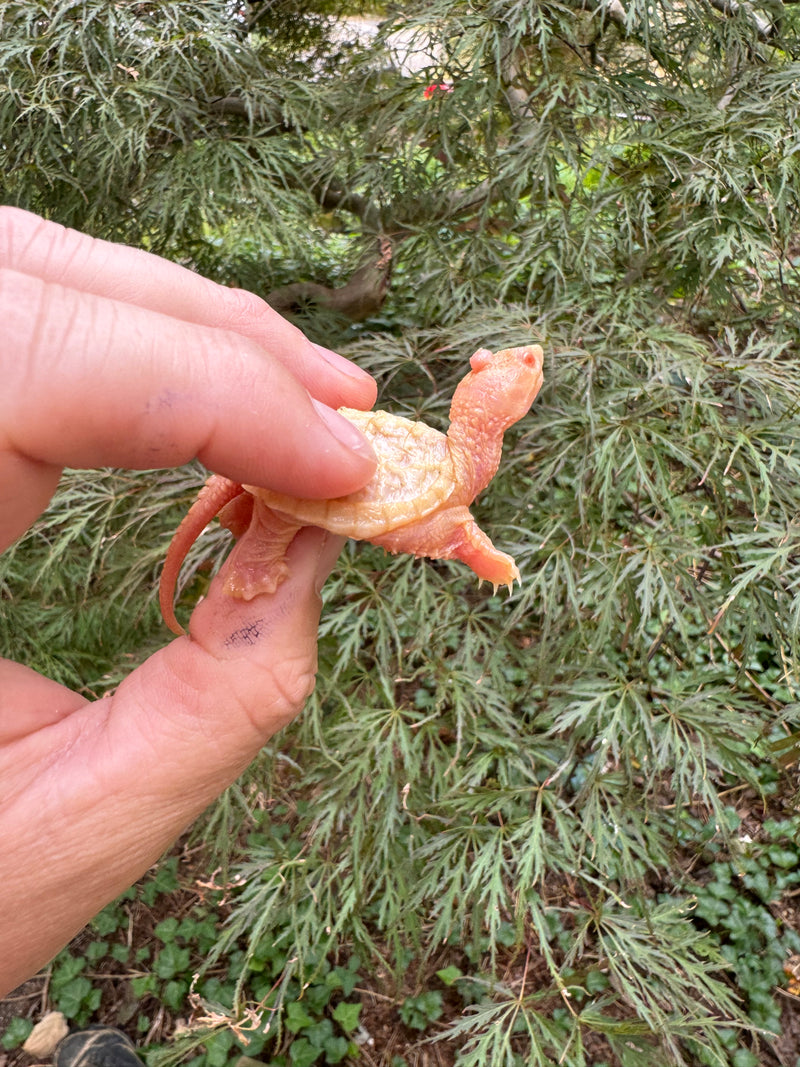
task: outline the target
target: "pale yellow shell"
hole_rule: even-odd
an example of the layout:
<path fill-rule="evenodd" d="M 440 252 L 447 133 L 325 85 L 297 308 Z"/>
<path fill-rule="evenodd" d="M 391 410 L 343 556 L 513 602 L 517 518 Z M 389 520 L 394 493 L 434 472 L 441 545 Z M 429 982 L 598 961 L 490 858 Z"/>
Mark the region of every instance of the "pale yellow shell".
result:
<path fill-rule="evenodd" d="M 305 525 L 315 525 L 336 533 L 361 539 L 368 539 L 398 528 L 427 515 L 442 505 L 454 491 L 456 476 L 449 443 L 445 435 L 424 424 L 382 411 L 367 412 L 341 407 L 340 412 L 358 427 L 370 441 L 378 462 L 376 473 L 365 487 L 347 496 L 325 500 L 302 499 L 247 485 L 243 487 L 273 509 L 290 516 Z"/>

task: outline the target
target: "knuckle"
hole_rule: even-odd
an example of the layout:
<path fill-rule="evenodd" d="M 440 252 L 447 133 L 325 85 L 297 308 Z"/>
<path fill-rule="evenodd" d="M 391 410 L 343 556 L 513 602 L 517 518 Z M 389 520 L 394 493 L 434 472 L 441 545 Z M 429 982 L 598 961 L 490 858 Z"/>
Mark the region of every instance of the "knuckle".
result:
<path fill-rule="evenodd" d="M 233 329 L 251 327 L 261 322 L 272 313 L 270 308 L 261 298 L 245 289 L 237 288 L 226 289 L 226 309 L 228 321 L 224 324 Z"/>
<path fill-rule="evenodd" d="M 288 721 L 298 713 L 314 690 L 316 679 L 315 664 L 311 664 L 305 659 L 287 659 L 272 669 L 270 678 L 272 690 L 269 701 L 272 714 Z"/>
<path fill-rule="evenodd" d="M 232 330 L 248 335 L 262 343 L 265 339 L 274 340 L 281 338 L 285 342 L 293 339 L 294 343 L 301 345 L 305 343 L 305 338 L 302 332 L 277 312 L 262 298 L 244 289 L 235 288 L 226 290 L 225 312 L 228 320 L 221 324 Z"/>
<path fill-rule="evenodd" d="M 235 701 L 240 711 L 248 720 L 256 736 L 261 739 L 272 735 L 292 721 L 301 710 L 314 690 L 316 679 L 316 645 L 304 653 L 298 652 L 294 655 L 287 655 L 269 664 L 262 663 L 259 669 L 246 671 L 230 695 Z"/>
<path fill-rule="evenodd" d="M 65 231 L 64 227 L 17 207 L 5 205 L 0 207 L 0 264 L 17 269 L 25 270 L 33 248 L 41 241 L 56 241 Z"/>
<path fill-rule="evenodd" d="M 12 362 L 20 374 L 27 370 L 28 361 L 36 352 L 47 332 L 44 328 L 47 318 L 47 297 L 46 288 L 40 280 L 7 266 L 0 266 L 0 296 L 5 330 L 8 338 L 13 339 L 17 358 Z M 13 368 L 9 359 L 9 366 L 3 369 L 9 371 Z"/>
<path fill-rule="evenodd" d="M 24 236 L 24 231 L 30 228 L 29 215 L 20 209 L 8 206 L 0 206 L 0 264 L 10 266 L 12 262 L 14 249 L 16 242 L 15 238 L 19 235 Z"/>

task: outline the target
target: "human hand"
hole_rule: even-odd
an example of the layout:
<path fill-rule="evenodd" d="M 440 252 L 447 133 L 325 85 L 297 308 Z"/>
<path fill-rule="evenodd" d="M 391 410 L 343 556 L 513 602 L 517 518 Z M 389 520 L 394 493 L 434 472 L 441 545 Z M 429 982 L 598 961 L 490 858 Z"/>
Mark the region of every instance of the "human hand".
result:
<path fill-rule="evenodd" d="M 194 457 L 230 478 L 316 498 L 344 494 L 366 482 L 375 467 L 368 444 L 331 409 L 343 405 L 368 408 L 376 398 L 373 379 L 334 353 L 320 349 L 253 295 L 226 289 L 145 252 L 93 240 L 16 209 L 0 208 L 0 374 L 0 550 L 22 533 L 45 508 L 65 465 L 147 468 L 179 465 Z M 293 718 L 313 687 L 321 585 L 335 562 L 341 541 L 311 528 L 301 531 L 290 549 L 290 576 L 274 595 L 247 602 L 225 597 L 216 582 L 191 617 L 190 636 L 176 639 L 128 676 L 114 694 L 94 703 L 21 665 L 0 660 L 0 904 L 0 993 L 17 984 L 45 962 L 105 904 L 142 874 L 195 816 L 246 767 L 267 738 Z"/>

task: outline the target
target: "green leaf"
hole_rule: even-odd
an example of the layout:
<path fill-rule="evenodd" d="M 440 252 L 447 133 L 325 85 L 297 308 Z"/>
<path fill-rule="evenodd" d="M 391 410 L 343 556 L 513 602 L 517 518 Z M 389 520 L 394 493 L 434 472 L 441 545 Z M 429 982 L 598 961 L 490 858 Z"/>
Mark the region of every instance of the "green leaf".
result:
<path fill-rule="evenodd" d="M 323 1048 L 312 1045 L 309 1041 L 304 1038 L 297 1038 L 291 1044 L 289 1050 L 289 1058 L 294 1067 L 307 1067 L 316 1062 L 323 1053 Z"/>
<path fill-rule="evenodd" d="M 157 976 L 153 973 L 140 976 L 136 976 L 131 979 L 131 987 L 137 999 L 141 999 L 150 994 L 155 994 L 159 987 L 159 982 Z"/>
<path fill-rule="evenodd" d="M 84 1010 L 94 1010 L 99 1004 L 101 993 L 99 989 L 94 989 L 90 980 L 84 977 L 77 977 L 61 985 L 54 997 L 56 1006 L 68 1019 L 79 1020 Z"/>
<path fill-rule="evenodd" d="M 206 1062 L 209 1067 L 225 1067 L 229 1060 L 231 1050 L 237 1041 L 233 1031 L 226 1029 L 216 1031 L 205 1040 L 206 1054 Z"/>
<path fill-rule="evenodd" d="M 100 940 L 91 942 L 86 946 L 85 955 L 88 962 L 95 963 L 109 953 L 109 942 Z"/>
<path fill-rule="evenodd" d="M 758 1067 L 760 1062 L 759 1057 L 748 1049 L 738 1049 L 731 1055 L 731 1061 L 732 1067 Z"/>
<path fill-rule="evenodd" d="M 323 1041 L 323 1047 L 325 1054 L 325 1063 L 333 1065 L 340 1063 L 357 1046 L 352 1046 L 350 1042 L 345 1038 L 340 1036 L 333 1036 Z"/>
<path fill-rule="evenodd" d="M 154 972 L 160 979 L 170 979 L 186 972 L 190 966 L 191 954 L 189 948 L 180 948 L 172 942 L 168 942 L 155 958 L 153 965 Z"/>
<path fill-rule="evenodd" d="M 118 930 L 124 927 L 127 920 L 123 910 L 118 904 L 114 903 L 109 905 L 105 908 L 92 919 L 90 926 L 99 936 L 104 937 L 114 933 Z"/>
<path fill-rule="evenodd" d="M 161 990 L 161 999 L 166 1006 L 173 1012 L 179 1011 L 185 1000 L 189 987 L 189 982 L 180 980 L 170 980 L 164 984 Z"/>
<path fill-rule="evenodd" d="M 349 1003 L 343 1001 L 336 1005 L 332 1013 L 333 1018 L 342 1028 L 347 1034 L 358 1027 L 359 1017 L 362 1007 L 362 1003 Z"/>
<path fill-rule="evenodd" d="M 315 1047 L 322 1047 L 327 1039 L 333 1036 L 333 1026 L 330 1020 L 326 1018 L 312 1024 L 304 1028 L 302 1032 L 304 1037 Z"/>
<path fill-rule="evenodd" d="M 8 1023 L 0 1039 L 0 1046 L 7 1051 L 11 1051 L 24 1043 L 33 1028 L 33 1022 L 29 1019 L 21 1017 L 14 1017 Z"/>
<path fill-rule="evenodd" d="M 404 1024 L 410 1028 L 420 1030 L 426 1029 L 429 1024 L 439 1018 L 443 1011 L 443 998 L 441 993 L 437 991 L 428 991 L 416 996 L 407 998 L 399 1007 L 400 1016 Z"/>
<path fill-rule="evenodd" d="M 288 1030 L 294 1033 L 298 1032 L 305 1027 L 312 1025 L 315 1021 L 307 1012 L 303 1003 L 296 1001 L 290 1001 L 286 1006 L 285 1025 Z"/>
<path fill-rule="evenodd" d="M 767 854 L 771 862 L 777 866 L 788 869 L 796 869 L 800 861 L 800 857 L 797 850 L 792 848 L 786 848 L 776 845 L 772 845 L 767 849 Z"/>
<path fill-rule="evenodd" d="M 588 992 L 594 994 L 602 991 L 608 988 L 609 984 L 608 976 L 604 973 L 596 969 L 591 969 L 586 974 L 584 982 L 585 987 Z"/>
<path fill-rule="evenodd" d="M 333 988 L 340 988 L 345 996 L 349 996 L 352 992 L 358 982 L 358 975 L 357 970 L 349 967 L 337 967 L 331 970 L 325 977 L 325 982 Z"/>
<path fill-rule="evenodd" d="M 51 984 L 56 991 L 69 984 L 76 978 L 82 974 L 86 967 L 86 960 L 72 955 L 65 951 L 56 958 Z"/>
<path fill-rule="evenodd" d="M 173 942 L 179 929 L 180 923 L 178 919 L 174 917 L 170 917 L 156 924 L 154 931 L 155 936 L 165 943 Z"/>

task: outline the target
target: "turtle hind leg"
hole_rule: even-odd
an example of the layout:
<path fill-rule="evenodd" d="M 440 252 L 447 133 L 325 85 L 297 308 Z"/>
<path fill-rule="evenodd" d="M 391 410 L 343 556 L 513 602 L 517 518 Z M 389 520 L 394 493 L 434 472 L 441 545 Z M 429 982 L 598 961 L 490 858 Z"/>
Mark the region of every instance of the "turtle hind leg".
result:
<path fill-rule="evenodd" d="M 301 526 L 298 522 L 284 517 L 270 509 L 258 499 L 254 499 L 249 526 L 236 543 L 220 571 L 225 593 L 244 600 L 250 600 L 259 595 L 273 593 L 289 573 L 286 558 L 288 548 Z"/>

